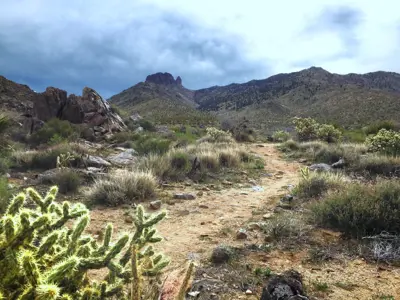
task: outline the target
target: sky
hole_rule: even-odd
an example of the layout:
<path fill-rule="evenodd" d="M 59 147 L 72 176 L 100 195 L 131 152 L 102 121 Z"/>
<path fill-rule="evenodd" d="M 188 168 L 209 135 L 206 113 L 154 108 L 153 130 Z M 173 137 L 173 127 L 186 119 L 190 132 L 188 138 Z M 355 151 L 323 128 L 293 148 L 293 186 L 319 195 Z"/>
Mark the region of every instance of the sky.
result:
<path fill-rule="evenodd" d="M 266 78 L 275 74 L 293 72 L 313 66 L 317 66 L 338 74 L 365 73 L 379 70 L 400 72 L 400 2 L 396 0 L 375 1 L 369 0 L 282 0 L 278 1 L 264 0 L 112 0 L 0 0 L 0 74 L 11 80 L 28 85 L 36 91 L 41 92 L 48 86 L 60 87 L 70 93 L 81 94 L 83 87 L 88 86 L 98 91 L 103 97 L 107 98 L 144 80 L 147 75 L 158 72 L 170 72 L 174 77 L 181 76 L 184 87 L 196 89 Z"/>

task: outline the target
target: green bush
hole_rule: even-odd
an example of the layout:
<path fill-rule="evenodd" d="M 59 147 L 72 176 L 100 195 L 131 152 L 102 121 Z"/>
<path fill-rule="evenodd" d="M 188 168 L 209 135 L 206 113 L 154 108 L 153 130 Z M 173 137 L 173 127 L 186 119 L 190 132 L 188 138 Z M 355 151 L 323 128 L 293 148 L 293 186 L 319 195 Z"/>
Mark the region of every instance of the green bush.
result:
<path fill-rule="evenodd" d="M 398 181 L 390 180 L 383 180 L 374 185 L 368 185 L 357 183 L 348 184 L 343 188 L 334 193 L 329 193 L 325 200 L 313 204 L 312 211 L 316 222 L 321 226 L 339 230 L 349 235 L 356 237 L 361 237 L 372 234 L 378 234 L 384 231 L 400 234 L 400 185 Z"/>
<path fill-rule="evenodd" d="M 366 138 L 366 135 L 364 131 L 360 129 L 355 129 L 353 130 L 344 130 L 343 135 L 343 140 L 347 142 L 354 143 L 364 143 Z"/>
<path fill-rule="evenodd" d="M 324 124 L 320 124 L 317 129 L 316 134 L 318 138 L 319 139 L 326 142 L 331 143 L 338 142 L 341 138 L 342 134 L 340 130 L 336 129 L 333 125 Z"/>
<path fill-rule="evenodd" d="M 139 137 L 139 139 L 134 142 L 134 148 L 139 154 L 144 155 L 152 153 L 155 154 L 165 154 L 169 149 L 170 148 L 171 140 L 154 136 L 143 135 Z"/>
<path fill-rule="evenodd" d="M 372 124 L 363 128 L 363 132 L 367 135 L 376 135 L 381 129 L 392 130 L 394 131 L 398 129 L 398 127 L 393 121 L 387 120 L 382 120 L 384 121 L 379 121 Z"/>
<path fill-rule="evenodd" d="M 206 129 L 206 136 L 201 139 L 200 138 L 200 142 L 217 143 L 234 143 L 234 140 L 231 133 L 220 130 L 214 127 L 210 127 Z"/>
<path fill-rule="evenodd" d="M 154 124 L 151 122 L 147 120 L 142 119 L 138 121 L 139 126 L 140 126 L 145 130 L 151 132 L 156 132 L 156 128 Z"/>
<path fill-rule="evenodd" d="M 289 141 L 284 142 L 277 147 L 283 152 L 286 152 L 295 151 L 299 149 L 299 143 L 291 139 L 287 140 Z"/>
<path fill-rule="evenodd" d="M 57 171 L 51 176 L 44 177 L 41 182 L 45 184 L 57 185 L 59 188 L 59 192 L 63 194 L 66 194 L 73 193 L 77 192 L 79 187 L 82 183 L 83 178 L 80 174 L 75 171 L 70 169 L 62 168 Z"/>
<path fill-rule="evenodd" d="M 366 143 L 370 151 L 375 152 L 379 152 L 391 155 L 400 155 L 400 133 L 396 132 L 392 130 L 381 129 L 375 136 L 369 137 L 367 138 Z"/>
<path fill-rule="evenodd" d="M 49 144 L 59 143 L 61 141 L 69 141 L 77 139 L 80 135 L 78 127 L 71 124 L 70 122 L 56 118 L 53 118 L 44 124 L 39 130 L 32 134 L 29 140 L 32 144 L 37 145 L 48 143 Z"/>
<path fill-rule="evenodd" d="M 0 177 L 0 215 L 4 213 L 8 204 L 9 199 L 11 196 L 11 192 L 8 185 L 8 182 L 7 178 L 3 177 Z"/>
<path fill-rule="evenodd" d="M 109 299 L 151 299 L 145 293 L 143 276 L 157 276 L 169 263 L 162 254 L 156 254 L 151 245 L 158 242 L 162 239 L 156 236 L 155 225 L 165 217 L 165 212 L 155 215 L 146 214 L 142 206 L 138 206 L 132 218 L 135 225 L 134 230 L 130 235 L 124 233 L 115 240 L 112 223 L 106 225 L 102 243 L 85 232 L 90 221 L 89 211 L 83 204 L 66 202 L 60 203 L 55 202 L 58 187 L 52 187 L 44 198 L 35 190 L 29 187 L 25 193 L 20 193 L 13 198 L 7 208 L 7 212 L 0 220 L 0 293 L 3 299 L 44 299 L 48 300 L 65 299 L 90 299 L 94 300 Z M 99 283 L 90 279 L 92 270 L 108 270 L 107 276 Z M 126 289 L 127 284 L 130 288 Z"/>
<path fill-rule="evenodd" d="M 290 133 L 287 132 L 282 130 L 277 130 L 279 131 L 274 132 L 272 136 L 273 140 L 276 142 L 285 142 L 289 140 L 291 136 L 290 137 Z"/>
<path fill-rule="evenodd" d="M 360 158 L 358 162 L 352 166 L 351 170 L 357 173 L 373 176 L 379 175 L 384 176 L 400 176 L 399 171 L 400 173 L 400 158 L 382 155 L 368 155 Z"/>

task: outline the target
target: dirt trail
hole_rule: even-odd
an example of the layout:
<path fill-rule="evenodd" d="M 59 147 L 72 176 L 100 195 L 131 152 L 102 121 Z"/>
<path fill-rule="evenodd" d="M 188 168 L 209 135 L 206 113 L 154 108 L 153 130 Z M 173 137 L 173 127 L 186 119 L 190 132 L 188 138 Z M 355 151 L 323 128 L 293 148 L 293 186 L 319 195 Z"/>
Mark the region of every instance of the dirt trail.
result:
<path fill-rule="evenodd" d="M 214 191 L 206 192 L 195 200 L 182 202 L 168 208 L 169 215 L 168 219 L 158 226 L 161 234 L 166 239 L 162 246 L 163 250 L 171 257 L 174 265 L 184 262 L 190 253 L 195 253 L 199 259 L 208 258 L 214 245 L 223 243 L 243 245 L 243 241 L 237 241 L 231 236 L 224 236 L 221 232 L 226 231 L 233 232 L 233 237 L 238 229 L 252 217 L 252 212 L 260 209 L 265 210 L 273 210 L 276 204 L 276 196 L 285 192 L 284 187 L 290 184 L 296 184 L 299 164 L 286 162 L 280 158 L 280 154 L 271 143 L 262 146 L 252 145 L 251 150 L 265 159 L 265 171 L 272 177 L 264 177 L 256 183 L 265 190 L 261 191 L 254 191 L 250 188 L 235 188 L 235 185 L 225 188 L 222 192 Z M 179 191 L 194 192 L 192 188 L 188 187 Z"/>
<path fill-rule="evenodd" d="M 210 190 L 193 200 L 188 200 L 172 205 L 163 204 L 168 212 L 168 217 L 157 227 L 164 240 L 156 247 L 171 258 L 170 270 L 182 266 L 189 258 L 203 261 L 209 258 L 214 246 L 221 244 L 226 244 L 241 247 L 246 243 L 250 243 L 262 241 L 262 234 L 250 230 L 248 240 L 237 240 L 234 235 L 238 229 L 245 226 L 252 217 L 254 212 L 272 212 L 276 205 L 280 195 L 287 193 L 286 187 L 291 184 L 298 184 L 300 163 L 285 161 L 273 144 L 251 145 L 251 150 L 265 160 L 265 172 L 270 175 L 259 179 L 257 183 L 264 191 L 254 191 L 250 188 L 238 188 L 235 184 L 220 191 Z M 327 283 L 327 290 L 318 294 L 318 299 L 400 299 L 400 268 L 381 267 L 367 263 L 361 259 L 336 261 L 329 261 L 319 266 L 308 264 L 304 260 L 307 256 L 307 245 L 301 245 L 297 253 L 277 251 L 251 254 L 245 259 L 250 263 L 271 268 L 272 271 L 278 273 L 291 268 L 297 269 L 303 274 L 305 284 L 312 288 L 315 283 Z M 115 232 L 128 231 L 133 227 L 125 222 L 124 210 L 120 208 L 112 209 L 92 209 L 92 219 L 90 227 L 94 233 L 108 222 L 114 222 Z M 338 239 L 338 234 L 324 230 L 319 230 L 326 240 Z M 184 192 L 197 193 L 193 186 L 187 186 L 178 189 L 174 188 L 168 192 Z M 240 293 L 230 299 L 241 299 L 246 296 Z M 262 216 L 257 214 L 256 218 L 260 220 Z"/>

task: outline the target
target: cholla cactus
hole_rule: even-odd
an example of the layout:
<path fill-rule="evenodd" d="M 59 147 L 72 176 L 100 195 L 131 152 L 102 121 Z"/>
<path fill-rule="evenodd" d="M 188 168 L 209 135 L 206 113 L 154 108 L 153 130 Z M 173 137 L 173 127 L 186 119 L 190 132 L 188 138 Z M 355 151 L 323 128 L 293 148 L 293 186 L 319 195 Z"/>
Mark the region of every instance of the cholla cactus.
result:
<path fill-rule="evenodd" d="M 310 174 L 310 172 L 309 167 L 303 167 L 305 168 L 301 168 L 300 171 L 302 176 L 304 180 L 307 180 L 309 178 Z"/>
<path fill-rule="evenodd" d="M 58 187 L 52 187 L 45 197 L 41 197 L 37 191 L 32 188 L 28 188 L 25 193 L 18 194 L 11 201 L 4 216 L 0 220 L 0 299 L 94 299 L 128 299 L 129 292 L 124 287 L 131 283 L 133 279 L 140 281 L 142 276 L 152 276 L 160 272 L 168 263 L 163 255 L 154 253 L 151 243 L 159 242 L 161 238 L 155 236 L 157 231 L 152 227 L 165 217 L 165 211 L 155 216 L 149 216 L 144 213 L 143 207 L 139 206 L 134 217 L 136 229 L 132 237 L 124 233 L 114 244 L 112 240 L 113 225 L 109 223 L 105 229 L 104 240 L 100 245 L 92 236 L 82 234 L 89 223 L 89 211 L 82 203 L 72 204 L 66 201 L 61 204 L 54 201 L 58 191 Z M 90 281 L 87 275 L 88 270 L 108 268 L 109 273 L 103 282 L 99 283 Z M 132 276 L 132 266 L 128 263 L 131 257 L 132 248 L 136 250 L 136 255 L 134 268 L 136 273 Z M 75 224 L 70 228 L 65 225 L 69 220 L 75 220 Z M 28 208 L 25 204 L 33 201 L 36 208 Z M 118 260 L 118 256 L 124 251 L 124 255 Z"/>
<path fill-rule="evenodd" d="M 393 155 L 400 155 L 400 133 L 392 130 L 381 129 L 376 135 L 367 138 L 366 143 L 370 152 L 379 152 L 388 154 Z"/>
<path fill-rule="evenodd" d="M 234 141 L 231 133 L 221 130 L 218 129 L 214 127 L 208 127 L 210 128 L 206 128 L 206 131 L 208 139 L 209 142 L 222 143 L 231 143 Z"/>
<path fill-rule="evenodd" d="M 74 155 L 69 152 L 68 152 L 64 154 L 59 154 L 61 155 L 57 156 L 57 168 L 63 169 L 69 167 L 71 162 L 72 161 L 76 158 L 75 155 Z"/>

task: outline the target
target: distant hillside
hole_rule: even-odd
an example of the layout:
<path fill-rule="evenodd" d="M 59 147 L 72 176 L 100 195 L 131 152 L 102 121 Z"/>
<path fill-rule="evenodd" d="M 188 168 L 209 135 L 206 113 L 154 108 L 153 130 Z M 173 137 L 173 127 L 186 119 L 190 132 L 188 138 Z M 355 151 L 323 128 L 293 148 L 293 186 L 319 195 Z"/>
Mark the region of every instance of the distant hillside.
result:
<path fill-rule="evenodd" d="M 194 102 L 194 91 L 185 88 L 182 84 L 182 79 L 178 76 L 176 80 L 170 73 L 157 73 L 146 77 L 146 82 L 141 82 L 108 99 L 110 103 L 114 104 L 130 113 L 137 112 L 144 117 L 151 120 L 156 123 L 162 123 L 201 124 L 205 125 L 215 123 L 216 119 L 212 114 L 198 110 L 198 104 Z"/>
<path fill-rule="evenodd" d="M 322 121 L 335 122 L 345 126 L 361 126 L 369 123 L 374 120 L 389 119 L 400 122 L 400 74 L 380 71 L 366 74 L 351 74 L 343 75 L 333 74 L 321 68 L 313 67 L 301 71 L 285 74 L 278 74 L 262 80 L 255 80 L 242 84 L 232 84 L 225 86 L 217 86 L 193 91 L 183 88 L 181 78 L 177 83 L 169 73 L 159 73 L 149 76 L 144 83 L 140 83 L 112 97 L 110 101 L 130 111 L 138 111 L 142 114 L 159 118 L 168 115 L 168 119 L 185 114 L 196 114 L 195 109 L 214 114 L 222 118 L 234 119 L 246 117 L 254 127 L 268 131 L 284 126 L 290 125 L 290 119 L 294 116 L 312 116 Z"/>

